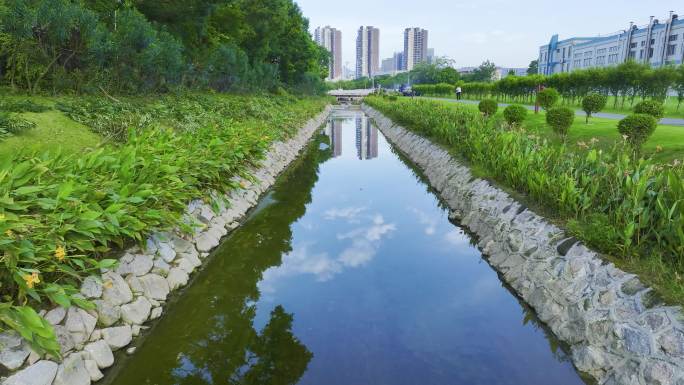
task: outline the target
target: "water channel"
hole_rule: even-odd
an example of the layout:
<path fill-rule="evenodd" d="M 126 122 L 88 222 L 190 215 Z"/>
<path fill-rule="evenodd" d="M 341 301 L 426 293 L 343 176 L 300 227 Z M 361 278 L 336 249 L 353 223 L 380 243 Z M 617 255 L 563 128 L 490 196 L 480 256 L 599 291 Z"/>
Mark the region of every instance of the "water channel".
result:
<path fill-rule="evenodd" d="M 585 383 L 575 371 L 563 347 L 538 322 L 533 313 L 507 289 L 463 230 L 448 221 L 448 212 L 414 169 L 398 155 L 360 110 L 337 111 L 296 163 L 288 170 L 240 228 L 226 239 L 191 285 L 169 305 L 167 313 L 140 342 L 136 352 L 107 373 L 110 385 L 281 384 L 355 384 L 572 385 Z"/>

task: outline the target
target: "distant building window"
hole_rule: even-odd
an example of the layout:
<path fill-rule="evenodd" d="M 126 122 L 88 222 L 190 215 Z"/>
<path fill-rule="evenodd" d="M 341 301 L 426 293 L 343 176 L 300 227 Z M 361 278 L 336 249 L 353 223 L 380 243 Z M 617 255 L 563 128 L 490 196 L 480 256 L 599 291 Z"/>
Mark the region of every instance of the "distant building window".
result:
<path fill-rule="evenodd" d="M 583 66 L 586 67 L 591 66 L 591 63 L 592 59 L 590 58 L 586 59 L 584 59 Z"/>
<path fill-rule="evenodd" d="M 618 59 L 618 54 L 610 54 L 608 57 L 608 64 L 617 63 Z"/>
<path fill-rule="evenodd" d="M 650 42 L 651 45 L 655 44 L 655 39 L 651 39 Z"/>
<path fill-rule="evenodd" d="M 589 51 L 585 52 L 584 55 L 585 59 L 587 57 L 591 57 L 593 54 L 593 52 Z"/>
<path fill-rule="evenodd" d="M 630 44 L 630 48 L 635 48 L 637 47 L 637 43 L 635 42 Z"/>
<path fill-rule="evenodd" d="M 629 60 L 630 59 L 634 59 L 636 56 L 636 51 L 630 51 L 628 55 Z"/>
<path fill-rule="evenodd" d="M 609 52 L 617 52 L 618 50 L 618 46 L 611 46 L 613 47 L 609 47 Z"/>
<path fill-rule="evenodd" d="M 595 52 L 597 52 L 597 55 L 601 55 L 606 53 L 606 48 L 601 48 L 603 49 L 599 49 Z"/>
<path fill-rule="evenodd" d="M 577 68 L 581 67 L 581 60 L 576 60 L 573 62 L 573 66 L 575 67 L 579 67 Z"/>
<path fill-rule="evenodd" d="M 654 48 L 652 47 L 650 48 L 649 49 L 649 56 L 648 54 L 649 59 L 653 57 L 654 52 Z"/>
<path fill-rule="evenodd" d="M 644 40 L 645 41 L 641 41 L 641 45 L 642 47 L 645 46 L 646 41 Z"/>
<path fill-rule="evenodd" d="M 604 65 L 605 63 L 605 56 L 597 56 L 596 61 L 596 65 Z"/>
<path fill-rule="evenodd" d="M 644 50 L 642 48 L 639 53 L 639 59 L 643 59 Z"/>
<path fill-rule="evenodd" d="M 669 36 L 669 40 L 670 42 L 674 41 L 677 41 L 678 37 L 678 35 L 676 34 L 672 35 Z"/>
<path fill-rule="evenodd" d="M 582 53 L 580 52 L 578 53 L 577 51 L 574 55 L 574 58 L 578 58 L 582 57 Z"/>
<path fill-rule="evenodd" d="M 676 45 L 672 44 L 667 46 L 667 51 L 666 55 L 674 55 L 676 52 Z"/>

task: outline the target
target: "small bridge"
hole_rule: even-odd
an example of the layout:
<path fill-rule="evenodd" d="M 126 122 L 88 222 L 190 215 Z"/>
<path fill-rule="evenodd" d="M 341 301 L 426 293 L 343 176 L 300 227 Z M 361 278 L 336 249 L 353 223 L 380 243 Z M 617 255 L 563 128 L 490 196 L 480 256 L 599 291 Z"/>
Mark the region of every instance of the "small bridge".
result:
<path fill-rule="evenodd" d="M 365 97 L 373 93 L 375 89 L 358 89 L 356 90 L 333 90 L 328 92 L 328 95 L 333 96 L 337 98 L 338 102 L 343 103 L 350 103 L 362 100 Z"/>

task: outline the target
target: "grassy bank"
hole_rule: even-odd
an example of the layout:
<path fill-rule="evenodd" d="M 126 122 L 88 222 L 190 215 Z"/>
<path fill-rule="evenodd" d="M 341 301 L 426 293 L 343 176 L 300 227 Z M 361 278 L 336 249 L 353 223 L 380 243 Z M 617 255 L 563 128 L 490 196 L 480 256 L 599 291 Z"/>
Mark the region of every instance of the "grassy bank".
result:
<path fill-rule="evenodd" d="M 616 128 L 618 121 L 614 119 L 596 118 L 591 118 L 587 125 L 584 118 L 577 116 L 569 130 L 567 141 L 569 147 L 574 150 L 579 150 L 594 139 L 594 146 L 607 151 L 611 149 L 622 139 Z M 664 125 L 658 125 L 655 132 L 644 145 L 644 155 L 652 158 L 656 161 L 666 163 L 684 159 L 684 127 Z M 529 113 L 524 123 L 526 132 L 542 137 L 555 145 L 560 145 L 561 141 L 546 122 L 545 113 L 541 110 L 539 114 Z M 463 108 L 478 112 L 477 104 L 464 104 Z M 503 119 L 503 108 L 500 107 L 496 119 Z M 444 100 L 443 103 L 453 103 Z"/>
<path fill-rule="evenodd" d="M 224 193 L 236 187 L 235 176 L 248 176 L 247 168 L 260 160 L 273 141 L 287 138 L 307 120 L 323 109 L 329 100 L 322 98 L 266 97 L 190 94 L 182 96 L 170 96 L 108 99 L 104 98 L 50 98 L 36 101 L 50 108 L 42 112 L 16 112 L 20 117 L 35 122 L 34 128 L 0 141 L 0 251 L 3 255 L 3 267 L 0 271 L 0 282 L 3 298 L 0 308 L 0 318 L 6 325 L 19 331 L 37 350 L 57 354 L 58 350 L 52 329 L 33 309 L 52 304 L 93 308 L 77 295 L 81 279 L 115 263 L 113 250 L 133 241 L 142 242 L 150 232 L 174 228 L 191 229 L 181 218 L 189 200 L 200 198 L 208 200 L 210 192 Z"/>
<path fill-rule="evenodd" d="M 621 114 L 627 115 L 633 112 L 633 106 L 643 100 L 637 97 L 632 103 L 628 100 L 622 103 L 622 98 L 618 98 L 617 107 L 615 104 L 615 97 L 609 95 L 607 98 L 608 102 L 602 112 Z M 676 97 L 667 97 L 664 102 L 665 113 L 664 117 L 669 118 L 675 118 L 684 119 L 684 103 L 678 106 L 678 101 Z M 500 97 L 496 100 L 501 103 L 534 105 L 534 103 L 520 98 Z M 569 107 L 582 111 L 581 99 L 574 102 L 563 100 L 558 104 Z M 452 99 L 456 99 L 455 95 L 433 95 L 437 97 L 443 97 Z M 478 99 L 472 96 L 465 95 L 466 99 L 475 101 Z"/>
<path fill-rule="evenodd" d="M 447 147 L 453 154 L 467 163 L 478 176 L 492 180 L 538 211 L 567 229 L 591 247 L 603 253 L 620 267 L 638 274 L 670 303 L 684 303 L 684 283 L 681 278 L 684 273 L 684 209 L 680 204 L 684 196 L 684 169 L 679 165 L 668 165 L 652 158 L 633 160 L 621 140 L 606 149 L 591 141 L 584 146 L 563 145 L 547 139 L 548 135 L 539 135 L 541 128 L 538 116 L 526 121 L 523 128 L 512 129 L 496 117 L 485 119 L 473 107 L 435 101 L 402 99 L 393 101 L 388 98 L 373 97 L 366 99 L 367 103 L 385 114 L 396 122 Z"/>

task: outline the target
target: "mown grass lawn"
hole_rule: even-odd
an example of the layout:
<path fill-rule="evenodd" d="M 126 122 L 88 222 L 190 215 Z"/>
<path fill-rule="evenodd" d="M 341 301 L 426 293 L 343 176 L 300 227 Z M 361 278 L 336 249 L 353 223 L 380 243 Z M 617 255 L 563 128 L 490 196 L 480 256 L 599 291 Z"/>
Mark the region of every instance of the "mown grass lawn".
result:
<path fill-rule="evenodd" d="M 29 112 L 18 114 L 23 118 L 36 123 L 36 127 L 23 133 L 0 140 L 0 160 L 20 151 L 38 152 L 53 151 L 77 152 L 84 149 L 96 147 L 101 141 L 100 136 L 94 133 L 87 127 L 70 119 L 59 110 L 51 110 L 40 113 L 33 113 Z"/>
<path fill-rule="evenodd" d="M 606 107 L 601 111 L 606 113 L 629 114 L 633 112 L 633 108 L 641 99 L 635 99 L 632 105 L 628 100 L 625 101 L 624 105 L 622 104 L 621 99 L 618 100 L 617 107 L 614 107 L 615 98 L 609 95 Z M 664 103 L 665 111 L 665 118 L 684 118 L 684 102 L 678 107 L 678 101 L 676 97 L 668 97 Z M 533 105 L 533 103 L 526 103 L 506 98 L 502 98 L 499 102 L 513 104 Z M 561 104 L 573 108 L 577 110 L 581 110 L 581 100 L 575 103 Z M 455 96 L 450 95 L 448 96 L 438 96 L 455 100 Z"/>
<path fill-rule="evenodd" d="M 567 143 L 578 149 L 578 143 L 588 143 L 594 138 L 599 140 L 598 145 L 604 148 L 610 148 L 623 139 L 617 130 L 618 120 L 601 118 L 591 118 L 588 125 L 583 117 L 577 116 L 569 131 Z M 684 127 L 663 125 L 659 125 L 653 135 L 644 146 L 644 155 L 653 157 L 658 161 L 668 163 L 676 159 L 684 160 Z M 536 115 L 530 111 L 525 122 L 525 129 L 531 133 L 545 137 L 553 143 L 558 145 L 562 142 L 546 123 L 544 111 Z M 500 107 L 496 117 L 503 119 L 503 108 Z M 464 105 L 474 110 L 478 110 L 476 105 Z M 663 148 L 658 152 L 657 147 Z M 453 103 L 445 101 L 444 103 Z"/>

